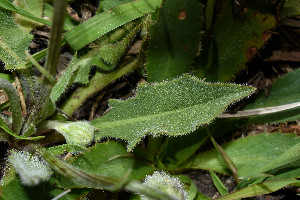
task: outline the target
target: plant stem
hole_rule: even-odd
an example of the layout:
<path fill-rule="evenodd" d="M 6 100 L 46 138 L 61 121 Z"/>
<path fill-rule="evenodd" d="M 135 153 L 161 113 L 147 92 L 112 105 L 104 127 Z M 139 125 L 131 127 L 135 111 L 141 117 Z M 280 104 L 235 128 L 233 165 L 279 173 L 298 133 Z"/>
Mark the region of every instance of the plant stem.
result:
<path fill-rule="evenodd" d="M 53 22 L 51 28 L 50 37 L 50 41 L 48 53 L 46 61 L 46 69 L 50 74 L 53 77 L 55 77 L 56 73 L 57 66 L 61 41 L 63 29 L 64 20 L 66 7 L 66 1 L 64 0 L 56 0 L 55 3 L 54 7 Z M 49 79 L 45 79 L 45 84 L 50 85 Z"/>

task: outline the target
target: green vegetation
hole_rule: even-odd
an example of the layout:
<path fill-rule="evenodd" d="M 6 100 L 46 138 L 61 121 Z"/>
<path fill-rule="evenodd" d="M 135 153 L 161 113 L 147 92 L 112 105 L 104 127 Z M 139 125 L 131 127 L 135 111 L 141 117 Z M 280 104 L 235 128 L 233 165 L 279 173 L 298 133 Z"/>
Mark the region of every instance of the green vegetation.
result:
<path fill-rule="evenodd" d="M 220 195 L 220 199 L 238 199 L 271 193 L 287 186 L 300 186 L 300 138 L 295 134 L 279 132 L 266 132 L 237 139 L 220 146 L 213 138 L 219 138 L 240 127 L 252 124 L 289 122 L 299 120 L 300 69 L 290 72 L 274 81 L 268 95 L 251 86 L 227 83 L 245 68 L 247 63 L 266 42 L 265 33 L 275 27 L 278 20 L 299 15 L 300 5 L 299 0 L 287 0 L 280 3 L 268 0 L 250 1 L 243 5 L 236 0 L 213 1 L 187 0 L 128 0 L 102 0 L 94 16 L 80 23 L 66 13 L 67 2 L 63 0 L 56 1 L 30 0 L 18 1 L 0 0 L 0 59 L 4 64 L 0 72 L 0 96 L 8 98 L 0 104 L 0 121 L 0 141 L 7 149 L 1 173 L 0 197 L 4 200 L 61 199 L 78 199 L 90 194 L 98 194 L 101 200 L 108 193 L 116 195 L 125 190 L 130 193 L 130 199 L 210 199 L 200 192 L 189 177 L 182 175 L 182 171 L 194 169 L 208 170 Z M 105 88 L 110 87 L 116 80 L 134 71 L 139 72 L 148 82 L 138 84 L 134 97 L 125 100 L 109 99 L 110 110 L 105 115 L 80 121 L 74 118 L 75 111 Z M 30 33 L 33 29 L 46 25 L 51 29 L 48 48 L 31 55 L 27 51 L 33 37 Z M 70 48 L 72 59 L 62 74 L 56 74 L 61 47 Z M 232 104 L 256 93 L 260 92 L 251 103 L 245 102 L 245 106 L 235 114 L 221 114 Z M 224 184 L 217 173 L 233 176 L 237 185 L 232 192 Z M 127 53 L 137 40 L 142 45 L 134 55 Z M 215 149 L 203 152 L 202 147 L 210 142 Z M 275 7 L 279 13 L 272 13 Z M 76 88 L 69 90 L 76 84 Z"/>

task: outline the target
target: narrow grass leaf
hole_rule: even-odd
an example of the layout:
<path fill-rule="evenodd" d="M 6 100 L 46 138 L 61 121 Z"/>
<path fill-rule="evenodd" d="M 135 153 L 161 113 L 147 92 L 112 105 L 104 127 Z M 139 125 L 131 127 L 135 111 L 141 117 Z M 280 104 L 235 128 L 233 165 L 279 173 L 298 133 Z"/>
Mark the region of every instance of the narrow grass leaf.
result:
<path fill-rule="evenodd" d="M 259 195 L 269 194 L 270 193 L 278 190 L 290 184 L 292 184 L 299 183 L 300 181 L 295 179 L 285 179 L 281 180 L 269 181 L 264 182 L 254 185 L 247 187 L 227 195 L 218 198 L 218 200 L 229 200 L 242 198 L 251 197 Z"/>
<path fill-rule="evenodd" d="M 113 8 L 121 5 L 124 4 L 134 1 L 135 0 L 102 0 L 99 6 L 98 11 L 99 12 L 104 12 L 112 9 Z"/>
<path fill-rule="evenodd" d="M 128 22 L 138 18 L 155 10 L 161 4 L 161 0 L 154 0 L 150 1 L 146 0 L 138 0 L 127 4 L 119 6 L 111 10 L 106 12 L 100 13 L 83 23 L 79 25 L 70 31 L 65 34 L 64 37 L 71 47 L 76 51 L 95 40 L 101 36 L 114 29 Z M 84 35 L 84 37 L 80 36 Z"/>
<path fill-rule="evenodd" d="M 213 171 L 209 170 L 209 174 L 210 173 L 214 184 L 221 196 L 223 196 L 229 193 L 227 188 L 226 187 L 219 178 Z"/>
<path fill-rule="evenodd" d="M 233 176 L 235 179 L 236 183 L 239 183 L 239 180 L 237 168 L 236 166 L 230 157 L 226 152 L 220 145 L 218 145 L 210 133 L 208 134 L 215 148 L 218 152 L 223 161 L 225 162 L 227 166 L 231 171 L 233 175 Z"/>

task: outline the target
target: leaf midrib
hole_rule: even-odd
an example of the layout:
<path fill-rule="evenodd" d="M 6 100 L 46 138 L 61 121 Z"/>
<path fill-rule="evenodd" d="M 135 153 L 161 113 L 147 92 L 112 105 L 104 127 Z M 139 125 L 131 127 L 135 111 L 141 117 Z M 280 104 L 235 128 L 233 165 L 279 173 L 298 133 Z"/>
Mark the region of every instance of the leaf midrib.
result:
<path fill-rule="evenodd" d="M 104 122 L 102 124 L 100 119 L 99 122 L 101 123 L 100 127 L 101 128 L 111 127 L 116 126 L 121 126 L 121 125 L 133 123 L 146 121 L 155 118 L 167 115 L 176 113 L 177 112 L 183 112 L 186 110 L 196 107 L 203 106 L 203 107 L 207 104 L 213 103 L 216 100 L 214 100 L 207 103 L 197 104 L 192 106 L 181 108 L 174 110 L 163 112 L 147 115 L 126 119 L 116 120 L 114 121 Z M 202 123 L 207 123 L 217 116 L 218 116 L 219 112 L 218 114 L 214 115 L 211 120 L 208 120 Z M 221 110 L 230 104 L 228 102 L 225 106 L 221 106 L 220 109 Z M 221 111 L 220 112 L 221 114 Z"/>

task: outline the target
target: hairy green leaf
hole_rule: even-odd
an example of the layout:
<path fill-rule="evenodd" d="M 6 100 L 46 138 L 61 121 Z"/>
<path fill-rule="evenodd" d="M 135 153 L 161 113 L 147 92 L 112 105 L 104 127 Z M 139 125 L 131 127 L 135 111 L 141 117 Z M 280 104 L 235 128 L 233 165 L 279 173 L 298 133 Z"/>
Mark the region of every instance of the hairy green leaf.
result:
<path fill-rule="evenodd" d="M 115 44 L 110 43 L 103 46 L 99 48 L 92 50 L 87 54 L 77 59 L 77 53 L 73 58 L 68 67 L 64 73 L 59 79 L 53 88 L 51 92 L 51 98 L 55 103 L 59 99 L 60 95 L 65 91 L 67 87 L 74 83 L 88 84 L 89 80 L 89 75 L 91 66 L 94 65 L 104 70 L 111 70 L 115 68 L 117 64 L 128 48 L 133 39 L 137 33 L 141 28 L 141 24 L 135 27 L 131 27 L 133 30 L 123 39 Z"/>
<path fill-rule="evenodd" d="M 52 89 L 51 94 L 50 96 L 53 102 L 55 102 L 59 99 L 60 95 L 64 92 L 69 85 L 69 82 L 73 74 L 78 68 L 80 64 L 79 60 L 77 57 L 77 55 L 74 55 L 73 59 L 72 57 L 72 60 L 63 74 L 58 80 L 57 82 Z"/>
<path fill-rule="evenodd" d="M 109 70 L 113 69 L 117 64 L 128 48 L 130 44 L 135 37 L 138 32 L 142 28 L 142 24 L 140 24 L 134 28 L 126 37 L 119 42 L 115 44 L 109 44 L 102 46 L 99 50 L 97 54 L 99 55 L 104 62 L 105 63 L 111 65 L 111 68 L 107 70 Z"/>
<path fill-rule="evenodd" d="M 182 0 L 175 3 L 171 0 L 164 0 L 162 6 L 159 10 L 158 18 L 156 24 L 152 27 L 149 51 L 147 57 L 147 63 L 148 81 L 153 82 L 160 82 L 164 80 L 171 80 L 187 72 L 191 66 L 193 60 L 197 53 L 199 47 L 198 47 L 201 37 L 201 33 L 200 33 L 203 21 L 202 16 L 203 9 L 201 4 L 196 0 Z"/>
<path fill-rule="evenodd" d="M 157 7 L 161 4 L 161 0 L 154 0 L 150 1 L 146 0 L 139 0 L 120 6 L 119 6 L 109 11 L 97 14 L 92 18 L 81 24 L 65 34 L 64 37 L 66 40 L 75 51 L 80 49 L 87 44 L 91 42 L 110 31 L 128 22 L 138 18 L 153 11 Z M 84 37 L 80 36 L 84 35 Z"/>
<path fill-rule="evenodd" d="M 188 75 L 185 75 L 180 78 L 169 82 L 152 85 L 148 84 L 143 84 L 139 86 L 137 96 L 126 101 L 110 100 L 109 103 L 112 109 L 108 114 L 91 122 L 99 131 L 95 136 L 95 140 L 99 140 L 103 137 L 114 137 L 126 140 L 128 141 L 128 149 L 130 152 L 138 142 L 149 133 L 156 134 L 167 134 L 171 136 L 181 135 L 189 133 L 194 130 L 199 126 L 210 122 L 224 110 L 229 104 L 254 92 L 254 88 L 247 86 L 242 86 L 231 84 L 208 84 Z"/>
<path fill-rule="evenodd" d="M 18 66 L 16 65 L 24 63 L 26 59 L 25 52 L 29 45 L 31 40 L 32 40 L 32 36 L 22 31 L 20 27 L 15 23 L 14 18 L 12 14 L 12 12 L 4 10 L 5 9 L 0 8 L 0 25 L 1 23 L 0 32 L 0 55 L 1 59 L 5 64 L 5 68 L 8 69 L 24 68 L 24 66 Z"/>
<path fill-rule="evenodd" d="M 93 141 L 94 137 L 94 127 L 87 122 L 83 121 L 77 122 L 68 122 L 50 121 L 46 121 L 44 124 L 44 128 L 53 129 L 57 130 L 60 133 L 65 137 L 67 144 L 77 145 L 82 147 L 86 147 L 87 146 Z"/>
<path fill-rule="evenodd" d="M 297 149 L 297 145 L 300 141 L 300 138 L 292 134 L 288 134 L 276 133 L 269 134 L 263 133 L 265 134 L 253 135 L 249 136 L 245 138 L 241 138 L 235 141 L 229 143 L 223 146 L 223 148 L 234 162 L 237 168 L 239 177 L 244 178 L 254 176 L 260 176 L 264 172 L 272 168 L 278 167 L 278 163 L 275 161 L 281 161 L 280 165 L 284 165 L 289 161 L 294 161 L 293 155 L 297 156 L 293 150 Z M 208 169 L 216 171 L 223 173 L 228 173 L 226 165 L 218 155 L 217 150 L 204 153 L 193 156 L 188 162 L 181 167 L 186 168 Z M 271 164 L 274 160 L 273 166 L 267 168 L 269 169 L 264 169 L 270 162 Z M 289 155 L 288 159 L 283 159 L 283 155 Z"/>

